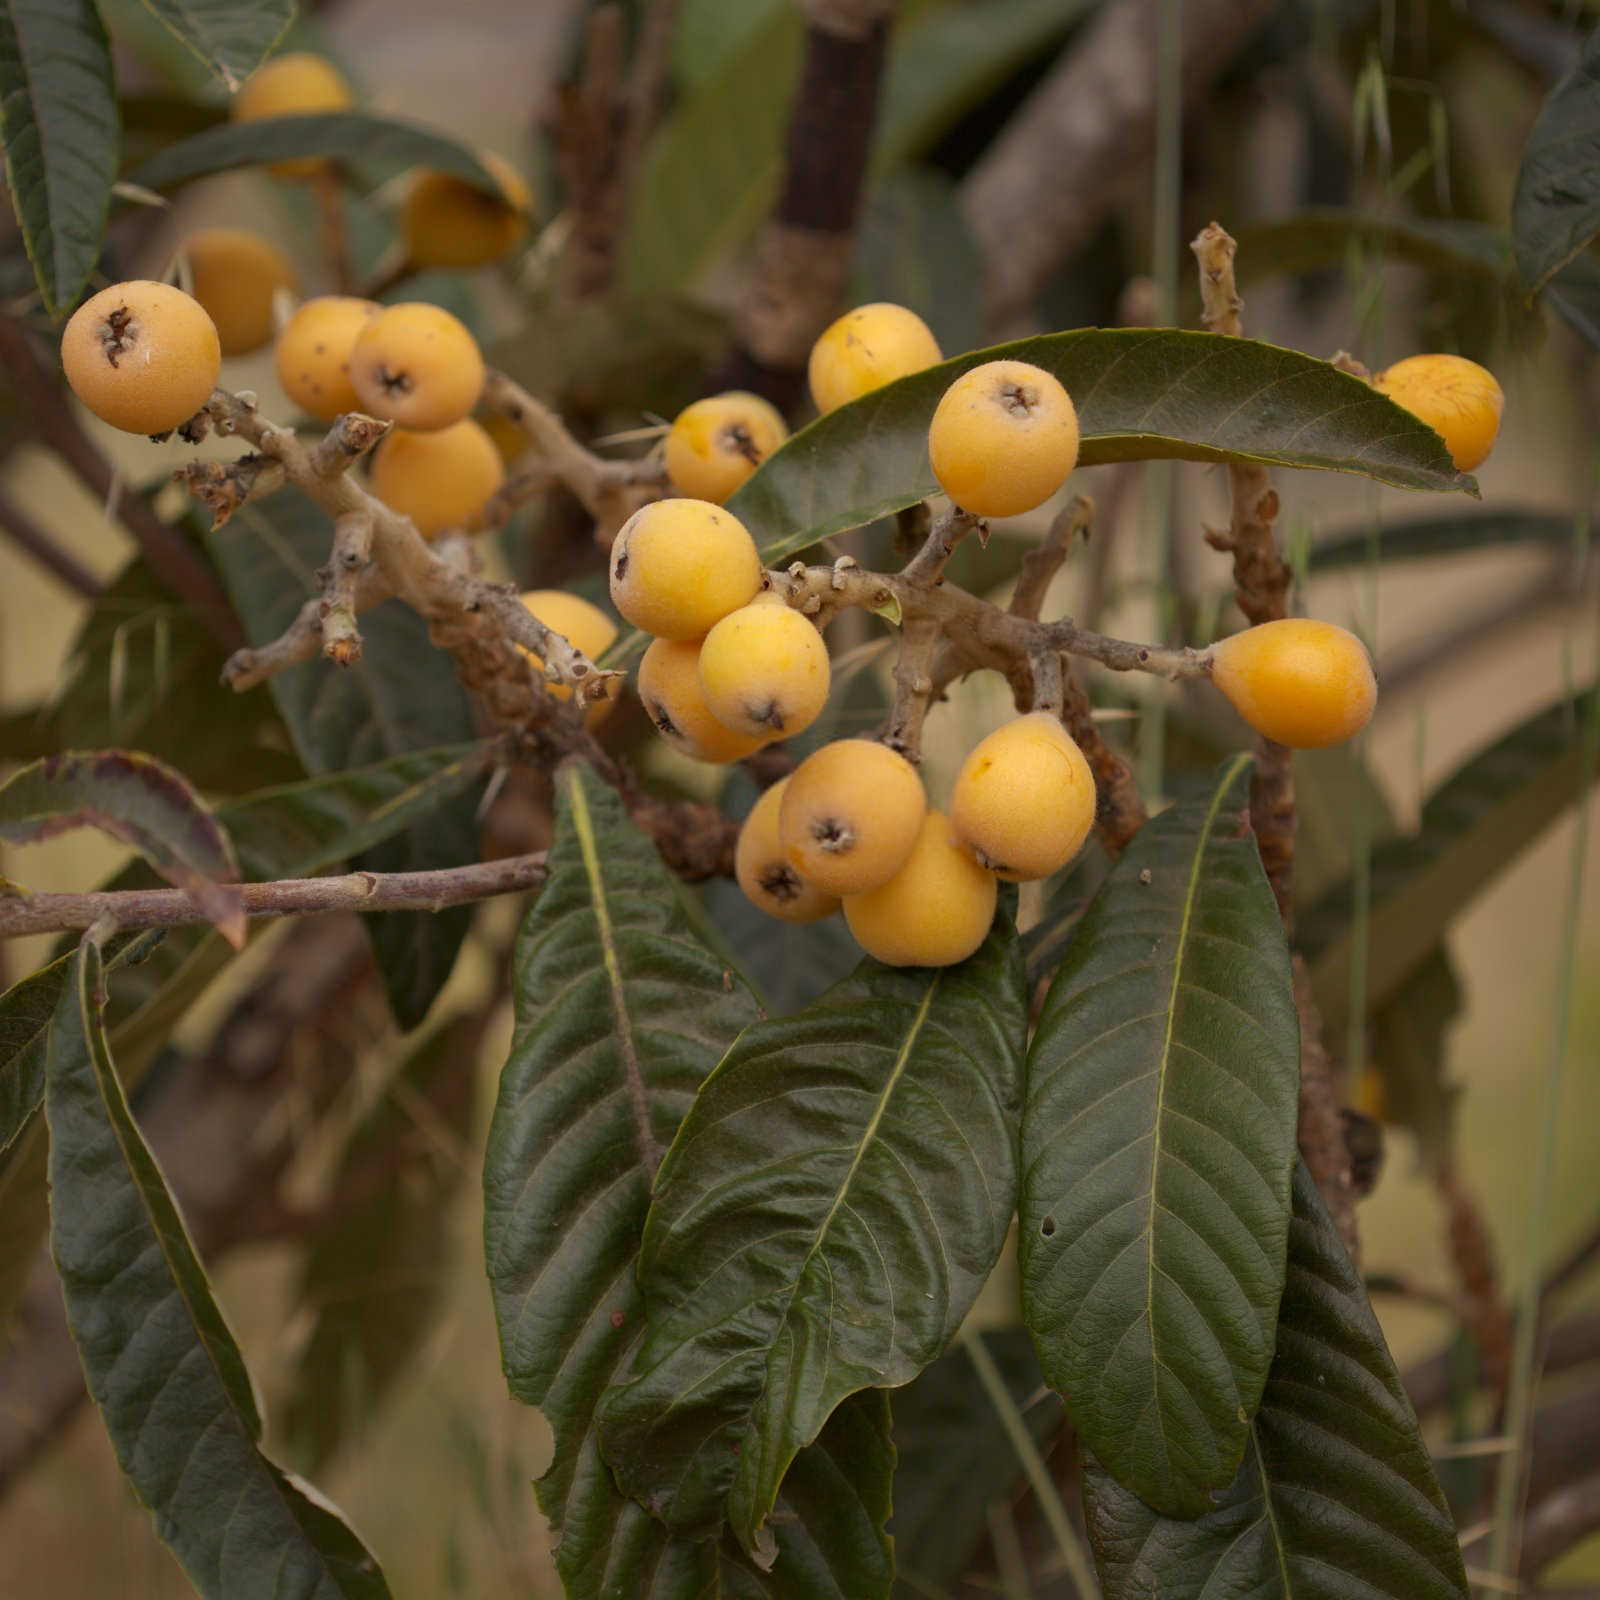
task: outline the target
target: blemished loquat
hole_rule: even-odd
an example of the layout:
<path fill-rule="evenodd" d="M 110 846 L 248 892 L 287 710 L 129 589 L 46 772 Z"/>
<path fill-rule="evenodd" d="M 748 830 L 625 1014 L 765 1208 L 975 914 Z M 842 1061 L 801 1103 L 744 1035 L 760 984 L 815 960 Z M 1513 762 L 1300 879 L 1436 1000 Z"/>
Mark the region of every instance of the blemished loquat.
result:
<path fill-rule="evenodd" d="M 740 830 L 735 853 L 735 872 L 738 885 L 753 905 L 775 918 L 800 925 L 817 921 L 839 909 L 839 899 L 805 882 L 785 857 L 778 829 L 782 796 L 790 780 L 786 778 L 768 788 L 756 802 Z"/>
<path fill-rule="evenodd" d="M 889 302 L 874 302 L 854 308 L 833 322 L 814 343 L 808 361 L 808 384 L 819 413 L 827 413 L 890 382 L 940 363 L 943 357 L 935 337 L 922 319 L 909 309 Z"/>

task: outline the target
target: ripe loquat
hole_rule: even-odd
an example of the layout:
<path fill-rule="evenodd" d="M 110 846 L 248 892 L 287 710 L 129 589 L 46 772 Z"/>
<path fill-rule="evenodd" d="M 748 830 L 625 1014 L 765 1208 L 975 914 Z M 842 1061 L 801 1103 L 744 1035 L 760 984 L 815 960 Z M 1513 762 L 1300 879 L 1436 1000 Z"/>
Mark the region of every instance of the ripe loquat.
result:
<path fill-rule="evenodd" d="M 271 342 L 274 334 L 274 302 L 278 291 L 295 289 L 295 272 L 284 252 L 266 236 L 246 230 L 229 228 L 207 228 L 189 234 L 182 244 L 191 268 L 193 297 L 204 307 L 216 326 L 223 356 L 245 355 Z"/>
<path fill-rule="evenodd" d="M 544 625 L 558 633 L 593 662 L 616 639 L 618 628 L 614 620 L 598 607 L 580 596 L 561 590 L 534 590 L 521 595 L 522 604 Z M 614 688 L 605 699 L 589 702 L 586 712 L 587 725 L 593 729 L 609 716 L 616 702 Z M 571 698 L 572 688 L 564 684 L 548 683 L 547 688 L 553 697 L 563 700 Z M 536 652 L 524 651 L 541 676 L 544 662 Z"/>
<path fill-rule="evenodd" d="M 827 893 L 844 896 L 864 893 L 884 883 L 897 872 L 915 845 L 927 806 L 920 777 L 909 761 L 885 745 L 867 739 L 843 739 L 826 744 L 803 761 L 790 778 L 780 810 L 780 835 L 787 858 L 805 880 Z"/>
<path fill-rule="evenodd" d="M 1370 719 L 1376 704 L 1377 686 L 1370 659 L 1359 638 L 1342 627 L 1314 619 L 1292 618 L 1264 623 L 1225 638 L 1212 647 L 1213 681 L 1253 730 L 1290 748 L 1317 748 L 1343 742 L 1358 733 Z"/>
<path fill-rule="evenodd" d="M 892 303 L 878 302 L 856 307 L 833 322 L 813 344 L 808 363 L 809 388 L 819 413 L 824 414 L 890 382 L 939 363 L 943 357 L 932 331 L 913 311 Z"/>
<path fill-rule="evenodd" d="M 487 501 L 503 483 L 505 471 L 501 455 L 485 428 L 469 417 L 448 427 L 426 432 L 392 428 L 375 450 L 369 471 L 373 492 L 400 515 L 409 517 L 423 536 L 430 539 L 444 530 L 471 530 Z"/>
<path fill-rule="evenodd" d="M 1501 423 L 1505 396 L 1493 374 L 1471 360 L 1447 354 L 1422 354 L 1404 359 L 1372 378 L 1374 387 L 1441 434 L 1458 471 L 1471 471 L 1483 463 L 1493 448 Z"/>
<path fill-rule="evenodd" d="M 704 701 L 719 721 L 743 734 L 770 739 L 793 736 L 811 725 L 824 707 L 832 679 L 827 649 L 817 628 L 808 618 L 775 598 L 762 598 L 726 615 L 709 630 L 700 648 L 699 669 Z"/>
<path fill-rule="evenodd" d="M 349 359 L 361 329 L 381 308 L 373 301 L 347 296 L 321 296 L 306 301 L 298 307 L 278 336 L 274 353 L 277 376 L 286 394 L 311 417 L 330 424 L 338 415 L 361 410 L 361 403 L 350 382 Z"/>
<path fill-rule="evenodd" d="M 698 640 L 726 615 L 749 603 L 762 584 L 762 567 L 754 542 L 742 523 L 731 513 L 705 500 L 671 498 L 650 503 L 636 511 L 617 533 L 611 549 L 610 591 L 613 604 L 622 616 L 637 627 L 662 639 Z"/>
<path fill-rule="evenodd" d="M 431 431 L 451 426 L 471 414 L 483 388 L 485 368 L 477 342 L 463 323 L 445 309 L 426 302 L 408 302 L 381 308 L 360 327 L 349 357 L 349 379 L 363 410 L 376 417 L 391 419 L 410 430 Z"/>
<path fill-rule="evenodd" d="M 788 438 L 788 428 L 780 412 L 758 395 L 735 390 L 693 402 L 677 415 L 665 440 L 665 464 L 672 483 L 679 493 L 720 504 L 735 492 L 770 453 Z"/>
<path fill-rule="evenodd" d="M 413 173 L 400 211 L 399 225 L 411 266 L 418 268 L 465 269 L 493 263 L 508 253 L 525 233 L 533 202 L 523 177 L 500 155 L 481 149 L 476 157 L 494 179 L 500 192 L 493 194 L 452 174 L 425 168 Z"/>
<path fill-rule="evenodd" d="M 781 920 L 801 924 L 815 922 L 839 909 L 839 899 L 805 882 L 786 858 L 779 835 L 779 816 L 783 794 L 790 780 L 786 778 L 768 788 L 757 801 L 742 826 L 736 846 L 735 867 L 737 882 L 748 899 L 762 911 Z"/>
<path fill-rule="evenodd" d="M 277 56 L 258 67 L 233 97 L 231 112 L 233 120 L 242 122 L 347 111 L 355 103 L 351 87 L 336 67 L 325 58 L 309 52 L 292 52 Z M 267 171 L 282 179 L 304 179 L 313 177 L 327 165 L 323 157 L 305 157 L 269 164 Z"/>
<path fill-rule="evenodd" d="M 711 763 L 724 763 L 740 760 L 758 750 L 766 740 L 739 733 L 720 723 L 705 704 L 699 682 L 699 641 L 656 638 L 645 651 L 637 672 L 637 692 L 657 731 L 683 754 Z"/>

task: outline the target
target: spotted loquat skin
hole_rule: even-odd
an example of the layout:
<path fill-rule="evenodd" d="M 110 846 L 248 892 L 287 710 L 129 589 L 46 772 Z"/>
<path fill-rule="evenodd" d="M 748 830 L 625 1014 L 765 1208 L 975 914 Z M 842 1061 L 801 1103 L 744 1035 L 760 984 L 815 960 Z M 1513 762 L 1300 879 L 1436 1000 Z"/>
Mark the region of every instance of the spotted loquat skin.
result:
<path fill-rule="evenodd" d="M 413 173 L 397 220 L 411 266 L 424 269 L 467 269 L 494 263 L 514 248 L 526 233 L 533 200 L 525 180 L 504 158 L 491 151 L 479 150 L 476 157 L 498 184 L 496 195 L 449 173 L 425 168 Z"/>
<path fill-rule="evenodd" d="M 275 299 L 280 290 L 292 292 L 297 284 L 294 270 L 285 253 L 272 241 L 259 233 L 233 228 L 199 229 L 187 236 L 182 245 L 191 270 L 193 295 L 213 318 L 224 357 L 247 354 L 271 342 L 275 329 Z"/>
<path fill-rule="evenodd" d="M 1505 401 L 1500 385 L 1488 370 L 1468 359 L 1446 354 L 1421 354 L 1402 360 L 1374 377 L 1373 386 L 1442 435 L 1457 471 L 1473 471 L 1487 459 L 1497 439 Z"/>
<path fill-rule="evenodd" d="M 764 596 L 721 619 L 709 630 L 700 648 L 699 671 L 705 703 L 719 721 L 738 732 L 767 739 L 792 737 L 812 724 L 825 706 L 832 680 L 828 651 L 816 626 L 801 613 Z"/>
<path fill-rule="evenodd" d="M 374 493 L 400 515 L 409 517 L 423 536 L 430 539 L 447 530 L 469 530 L 477 525 L 484 506 L 504 482 L 505 470 L 501 454 L 485 428 L 468 417 L 446 428 L 423 433 L 397 427 L 384 436 L 373 455 L 369 476 Z"/>
<path fill-rule="evenodd" d="M 740 760 L 759 750 L 766 740 L 738 733 L 718 721 L 707 708 L 701 692 L 698 665 L 700 641 L 657 639 L 645 651 L 636 674 L 638 695 L 658 733 L 683 754 L 705 762 L 721 764 Z"/>
<path fill-rule="evenodd" d="M 433 431 L 451 426 L 471 414 L 484 387 L 485 367 L 477 342 L 463 323 L 445 309 L 425 302 L 409 302 L 383 307 L 362 325 L 349 355 L 349 378 L 362 410 L 375 417 L 395 420 L 400 426 L 418 431 Z"/>
<path fill-rule="evenodd" d="M 970 752 L 958 774 L 952 793 L 950 815 L 953 831 L 981 865 L 1007 881 L 1030 881 L 1050 876 L 1077 855 L 1092 828 L 1096 811 L 1096 790 L 1092 770 L 1076 742 L 1053 714 L 1038 711 L 1017 718 L 991 733 Z"/>
<path fill-rule="evenodd" d="M 753 539 L 736 516 L 715 504 L 692 498 L 670 498 L 646 505 L 632 515 L 619 530 L 611 549 L 610 594 L 617 611 L 636 627 L 661 639 L 698 640 L 731 612 L 749 603 L 763 582 L 763 570 Z"/>
<path fill-rule="evenodd" d="M 593 662 L 611 645 L 618 633 L 617 623 L 600 608 L 580 596 L 561 590 L 526 591 L 521 597 L 523 605 L 541 622 L 564 638 Z M 591 729 L 597 727 L 610 715 L 616 704 L 616 679 L 606 698 L 590 702 L 586 710 L 586 722 Z M 560 700 L 570 699 L 573 691 L 568 684 L 547 683 L 548 693 Z M 523 651 L 542 676 L 543 660 L 534 651 Z"/>
<path fill-rule="evenodd" d="M 244 83 L 233 98 L 230 110 L 233 121 L 245 122 L 291 116 L 343 112 L 354 105 L 354 93 L 341 72 L 327 59 L 310 52 L 289 52 L 266 61 Z M 323 157 L 303 157 L 270 164 L 267 170 L 275 177 L 301 181 L 315 176 L 328 165 Z"/>
<path fill-rule="evenodd" d="M 298 307 L 279 335 L 273 352 L 278 380 L 290 399 L 315 420 L 331 423 L 338 415 L 361 410 L 361 403 L 350 380 L 349 364 L 356 340 L 368 321 L 382 309 L 373 301 L 347 296 L 321 296 L 306 301 Z"/>
<path fill-rule="evenodd" d="M 1267 622 L 1227 637 L 1213 646 L 1213 680 L 1244 720 L 1258 733 L 1290 748 L 1320 748 L 1349 740 L 1368 724 L 1376 705 L 1377 684 L 1368 653 L 1356 635 L 1334 624 L 1304 617 Z"/>
<path fill-rule="evenodd" d="M 843 898 L 843 911 L 852 935 L 867 953 L 887 965 L 941 967 L 963 961 L 978 949 L 992 924 L 997 902 L 998 882 L 994 875 L 980 867 L 956 837 L 947 815 L 929 808 L 906 861 L 889 880 L 874 890 Z"/>
<path fill-rule="evenodd" d="M 939 363 L 943 357 L 932 331 L 913 311 L 890 302 L 877 302 L 859 306 L 841 316 L 822 333 L 811 350 L 808 363 L 808 384 L 819 413 L 824 414 L 888 383 Z"/>
<path fill-rule="evenodd" d="M 922 783 L 913 765 L 882 743 L 863 739 L 843 739 L 826 744 L 809 756 L 790 776 L 780 812 L 780 836 L 787 859 L 803 879 L 827 893 L 842 896 L 860 894 L 881 886 L 900 869 L 916 842 L 927 805 Z"/>
<path fill-rule="evenodd" d="M 142 279 L 109 286 L 89 299 L 71 316 L 62 335 L 61 356 L 67 380 L 79 399 L 95 415 L 115 428 L 138 434 L 162 434 L 189 420 L 203 407 L 216 386 L 221 364 L 221 346 L 216 326 L 198 300 L 167 284 Z"/>
<path fill-rule="evenodd" d="M 669 478 L 680 494 L 720 504 L 728 499 L 788 437 L 788 426 L 776 408 L 759 396 L 738 390 L 695 401 L 677 415 L 665 439 L 664 458 Z"/>
<path fill-rule="evenodd" d="M 1080 430 L 1074 404 L 1059 380 L 1043 369 L 1021 361 L 997 360 L 975 367 L 953 381 L 939 402 L 929 426 L 928 447 L 933 471 L 945 493 L 960 507 L 981 517 L 1009 517 L 1034 509 L 1062 486 L 1077 460 Z"/>
<path fill-rule="evenodd" d="M 752 904 L 773 917 L 796 924 L 809 924 L 838 911 L 840 900 L 805 882 L 786 858 L 779 835 L 779 816 L 783 794 L 789 781 L 787 777 L 767 789 L 757 801 L 741 828 L 735 852 L 735 872 L 738 885 Z"/>

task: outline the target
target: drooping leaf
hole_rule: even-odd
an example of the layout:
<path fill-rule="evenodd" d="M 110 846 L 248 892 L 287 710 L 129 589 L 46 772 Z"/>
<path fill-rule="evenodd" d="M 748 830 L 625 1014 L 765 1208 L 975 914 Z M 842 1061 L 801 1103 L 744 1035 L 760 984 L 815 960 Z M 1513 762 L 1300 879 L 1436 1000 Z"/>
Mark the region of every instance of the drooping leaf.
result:
<path fill-rule="evenodd" d="M 1210 333 L 1154 329 L 1087 329 L 1026 339 L 961 356 L 881 388 L 820 418 L 772 454 L 728 503 L 755 536 L 769 565 L 827 536 L 889 514 L 937 492 L 925 442 L 936 403 L 956 376 L 983 361 L 1011 357 L 1051 370 L 1074 398 L 1082 434 L 1079 465 L 1165 457 L 1205 461 L 1240 461 L 1354 472 L 1405 488 L 1476 491 L 1473 480 L 1456 472 L 1438 435 L 1361 380 L 1296 351 Z"/>
<path fill-rule="evenodd" d="M 1087 1465 L 1085 1498 L 1089 1530 L 1106 1600 L 1197 1600 L 1227 1594 L 1262 1600 L 1464 1600 L 1468 1590 L 1456 1535 L 1412 1410 L 1359 1279 L 1304 1166 L 1296 1163 L 1286 1282 L 1271 1370 L 1239 1474 L 1216 1506 L 1194 1521 L 1161 1517 L 1096 1463 Z"/>
<path fill-rule="evenodd" d="M 144 5 L 233 93 L 279 41 L 294 18 L 294 0 L 143 0 Z"/>
<path fill-rule="evenodd" d="M 1171 1515 L 1198 1516 L 1237 1470 L 1269 1364 L 1283 1272 L 1298 1100 L 1299 1033 L 1282 928 L 1248 820 L 1248 758 L 1228 762 L 1208 795 L 1172 806 L 1141 829 L 1098 891 L 1051 986 L 1030 1053 L 1023 1125 L 1019 1249 L 1024 1314 L 1048 1381 L 1062 1393 L 1077 1433 L 1121 1483 Z"/>
<path fill-rule="evenodd" d="M 1600 350 L 1600 264 L 1588 254 L 1580 254 L 1554 275 L 1545 288 L 1545 300 L 1593 349 Z"/>
<path fill-rule="evenodd" d="M 1600 27 L 1588 39 L 1577 65 L 1549 94 L 1524 148 L 1512 205 L 1512 219 L 1518 265 L 1530 293 L 1538 291 L 1600 232 Z"/>
<path fill-rule="evenodd" d="M 1015 1447 L 978 1377 L 968 1352 L 958 1345 L 892 1397 L 897 1464 L 891 1531 L 895 1539 L 900 1580 L 895 1591 L 898 1600 L 929 1592 L 906 1582 L 907 1573 L 940 1591 L 953 1589 L 970 1564 L 987 1530 L 987 1500 L 1003 1495 L 1023 1476 Z M 1023 1329 L 1000 1329 L 981 1335 L 1035 1441 L 1041 1448 L 1059 1428 L 1062 1414 L 1058 1398 L 1045 1388 L 1033 1346 Z"/>
<path fill-rule="evenodd" d="M 419 124 L 364 112 L 345 112 L 273 118 L 220 124 L 168 147 L 130 175 L 132 184 L 159 191 L 210 174 L 239 167 L 307 157 L 383 162 L 405 167 L 421 165 L 445 171 L 491 193 L 499 192 L 496 181 L 467 146 Z"/>
<path fill-rule="evenodd" d="M 343 670 L 319 658 L 273 676 L 269 687 L 308 772 L 324 773 L 470 739 L 475 733 L 471 708 L 448 654 L 430 643 L 426 621 L 399 601 L 389 601 L 362 616 L 363 656 L 357 665 Z M 237 516 L 212 539 L 218 565 L 250 640 L 259 645 L 279 636 L 316 589 L 315 570 L 327 557 L 333 534 L 327 517 L 296 491 L 282 490 Z M 472 918 L 470 905 L 440 911 L 390 913 L 366 919 L 392 1006 L 403 1030 L 419 1023 L 448 977 Z M 468 791 L 435 812 L 426 827 L 409 828 L 351 865 L 378 872 L 433 870 L 477 859 L 476 793 Z"/>
<path fill-rule="evenodd" d="M 1383 1006 L 1435 951 L 1452 921 L 1472 899 L 1514 862 L 1580 795 L 1583 767 L 1578 735 L 1585 699 L 1592 689 L 1548 707 L 1466 762 L 1428 797 L 1416 832 L 1378 846 L 1371 858 L 1371 911 L 1366 930 L 1366 993 L 1369 1012 Z M 1307 955 L 1313 987 L 1327 1030 L 1343 1030 L 1348 1012 L 1352 935 L 1353 886 L 1348 882 L 1335 889 L 1297 921 L 1297 945 Z"/>
<path fill-rule="evenodd" d="M 1005 912 L 977 955 L 949 969 L 891 969 L 869 961 L 799 1014 L 747 1027 L 701 1089 L 660 1170 L 638 1264 L 649 1320 L 631 1372 L 605 1395 L 597 1412 L 602 1444 L 623 1488 L 687 1536 L 707 1537 L 728 1516 L 735 1536 L 760 1566 L 769 1566 L 776 1551 L 767 1521 L 787 1466 L 847 1394 L 907 1383 L 947 1345 L 997 1259 L 1013 1213 L 1016 1126 L 1027 999 L 1018 942 Z"/>
<path fill-rule="evenodd" d="M 92 272 L 99 254 L 117 165 L 118 119 L 108 38 L 93 0 L 5 0 L 0 6 L 0 143 L 4 144 L 8 185 L 25 244 L 46 309 L 58 317 L 69 311 Z"/>
<path fill-rule="evenodd" d="M 85 940 L 51 1026 L 45 1102 L 50 1131 L 51 1237 L 70 1324 L 87 1380 L 122 1468 L 196 1588 L 208 1600 L 269 1600 L 291 1592 L 326 1600 L 376 1600 L 390 1593 L 375 1562 L 340 1515 L 277 1468 L 258 1448 L 260 1421 L 251 1382 L 161 1173 L 131 1117 L 108 1047 L 97 995 L 101 978 L 100 950 Z"/>
<path fill-rule="evenodd" d="M 1388 562 L 1424 560 L 1505 545 L 1529 544 L 1570 548 L 1573 537 L 1573 518 L 1543 512 L 1498 507 L 1482 512 L 1415 518 L 1383 526 L 1375 543 L 1379 559 Z M 1366 564 L 1371 548 L 1367 529 L 1354 529 L 1319 541 L 1311 547 L 1309 567 L 1314 574 Z"/>
<path fill-rule="evenodd" d="M 89 825 L 136 849 L 161 876 L 181 888 L 232 943 L 241 945 L 244 937 L 244 905 L 237 889 L 238 863 L 229 837 L 182 774 L 141 752 L 123 750 L 62 752 L 24 768 L 0 788 L 0 838 L 12 843 L 32 842 Z"/>

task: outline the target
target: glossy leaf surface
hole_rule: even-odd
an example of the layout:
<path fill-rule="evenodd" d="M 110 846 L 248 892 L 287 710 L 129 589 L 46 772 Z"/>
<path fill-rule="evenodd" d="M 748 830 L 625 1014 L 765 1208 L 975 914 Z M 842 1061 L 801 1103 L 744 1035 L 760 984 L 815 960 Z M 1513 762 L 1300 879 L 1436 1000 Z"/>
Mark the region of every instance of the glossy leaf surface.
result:
<path fill-rule="evenodd" d="M 1204 797 L 1176 804 L 1141 828 L 1090 905 L 1050 989 L 1030 1053 L 1023 1127 L 1019 1249 L 1024 1314 L 1048 1381 L 1061 1392 L 1079 1436 L 1120 1482 L 1171 1515 L 1198 1516 L 1236 1473 L 1268 1368 L 1283 1274 L 1298 1101 L 1299 1033 L 1281 924 L 1248 822 L 1248 760 L 1235 758 Z"/>

